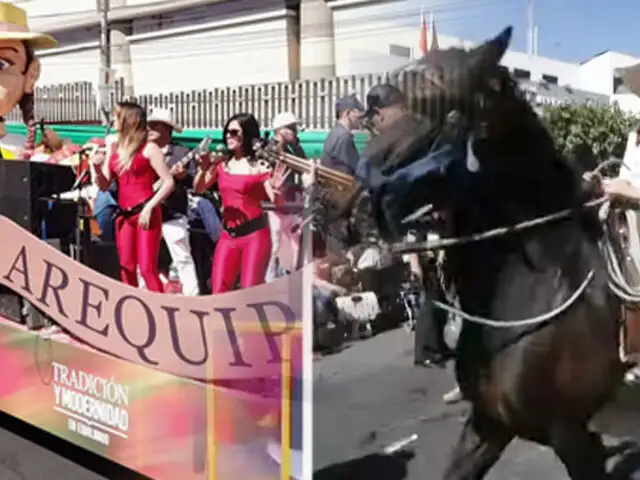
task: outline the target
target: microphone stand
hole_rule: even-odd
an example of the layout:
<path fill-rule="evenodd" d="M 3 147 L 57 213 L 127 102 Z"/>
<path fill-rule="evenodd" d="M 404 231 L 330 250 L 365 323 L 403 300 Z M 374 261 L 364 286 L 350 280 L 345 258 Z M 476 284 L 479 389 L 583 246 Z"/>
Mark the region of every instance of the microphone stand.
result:
<path fill-rule="evenodd" d="M 300 270 L 306 264 L 313 260 L 312 251 L 312 226 L 314 211 L 312 200 L 315 182 L 315 178 L 314 181 L 304 190 L 303 195 L 302 222 L 301 227 L 302 229 L 300 247 L 298 251 L 296 270 Z M 314 162 L 316 161 L 310 158 L 309 162 Z"/>
<path fill-rule="evenodd" d="M 79 194 L 77 202 L 77 217 L 76 236 L 75 240 L 76 246 L 76 253 L 75 260 L 89 267 L 91 244 L 91 225 L 90 220 L 94 216 L 90 215 L 88 202 Z M 71 190 L 82 190 L 82 184 L 89 175 L 92 167 L 90 165 L 78 176 Z M 105 138 L 109 133 L 113 121 L 105 107 L 101 106 L 101 111 L 105 119 Z M 81 156 L 87 152 L 80 152 Z"/>
<path fill-rule="evenodd" d="M 75 237 L 75 245 L 73 257 L 76 261 L 86 265 L 89 258 L 89 251 L 91 244 L 91 236 L 89 208 L 86 200 L 79 193 L 78 197 L 75 201 L 77 207 Z M 89 169 L 83 171 L 74 183 L 70 191 L 81 191 L 83 187 L 82 184 L 89 174 Z"/>

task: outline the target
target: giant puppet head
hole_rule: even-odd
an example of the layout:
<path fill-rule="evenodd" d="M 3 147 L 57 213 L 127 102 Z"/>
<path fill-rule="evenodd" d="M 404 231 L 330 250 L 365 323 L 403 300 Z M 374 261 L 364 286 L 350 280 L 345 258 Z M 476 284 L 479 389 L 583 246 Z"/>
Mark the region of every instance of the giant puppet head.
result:
<path fill-rule="evenodd" d="M 4 117 L 18 105 L 21 109 L 24 121 L 29 129 L 28 142 L 35 143 L 34 98 L 34 87 L 40 75 L 40 61 L 34 57 L 34 50 L 54 47 L 57 43 L 53 38 L 46 34 L 31 32 L 28 27 L 26 12 L 22 9 L 12 4 L 0 1 L 0 136 L 5 135 Z M 33 145 L 26 145 L 27 149 L 33 148 Z"/>

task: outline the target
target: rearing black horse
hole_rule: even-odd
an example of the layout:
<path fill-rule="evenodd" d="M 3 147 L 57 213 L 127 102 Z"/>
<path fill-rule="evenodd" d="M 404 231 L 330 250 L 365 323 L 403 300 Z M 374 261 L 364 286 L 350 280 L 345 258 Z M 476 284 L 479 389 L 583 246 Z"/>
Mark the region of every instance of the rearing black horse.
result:
<path fill-rule="evenodd" d="M 449 248 L 447 266 L 463 311 L 468 315 L 459 338 L 456 371 L 461 390 L 472 406 L 445 476 L 446 480 L 482 479 L 516 436 L 552 447 L 573 480 L 605 479 L 605 451 L 599 434 L 590 431 L 588 424 L 595 413 L 614 396 L 625 370 L 618 353 L 619 300 L 609 292 L 605 262 L 598 245 L 603 232 L 595 209 L 583 207 L 589 196 L 584 190 L 580 169 L 556 151 L 551 136 L 500 62 L 511 39 L 511 27 L 495 38 L 470 51 L 451 49 L 429 53 L 417 66 L 423 81 L 418 99 L 433 125 L 453 132 L 439 140 L 450 146 L 439 158 L 448 160 L 414 186 L 415 176 L 399 182 L 414 193 L 394 197 L 394 190 L 370 185 L 377 221 L 388 240 L 397 241 L 390 232 L 402 231 L 402 224 L 389 225 L 389 218 L 400 218 L 419 202 L 433 203 L 447 215 L 446 236 L 460 237 L 527 221 L 566 209 L 575 209 L 575 214 L 525 230 Z M 553 312 L 545 321 L 519 322 Z M 416 131 L 415 143 L 433 141 Z M 380 211 L 392 205 L 394 215 L 382 215 Z"/>

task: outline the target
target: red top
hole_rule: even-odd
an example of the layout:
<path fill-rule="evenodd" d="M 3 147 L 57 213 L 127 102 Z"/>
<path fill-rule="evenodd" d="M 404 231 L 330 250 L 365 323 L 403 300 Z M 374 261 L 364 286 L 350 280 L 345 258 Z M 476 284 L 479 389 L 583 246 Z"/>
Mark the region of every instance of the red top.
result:
<path fill-rule="evenodd" d="M 259 174 L 232 174 L 226 171 L 222 162 L 217 166 L 217 178 L 218 186 L 223 207 L 223 222 L 226 226 L 233 227 L 258 217 L 264 213 L 261 203 L 268 199 L 264 186 L 264 182 L 272 176 L 270 172 Z"/>
<path fill-rule="evenodd" d="M 114 150 L 109 159 L 109 168 L 117 183 L 118 191 L 118 203 L 121 208 L 125 209 L 129 209 L 144 202 L 152 197 L 154 193 L 153 188 L 153 184 L 159 179 L 151 164 L 149 159 L 142 154 L 147 144 L 145 143 L 135 154 L 128 170 L 122 172 L 119 163 L 119 154 Z"/>

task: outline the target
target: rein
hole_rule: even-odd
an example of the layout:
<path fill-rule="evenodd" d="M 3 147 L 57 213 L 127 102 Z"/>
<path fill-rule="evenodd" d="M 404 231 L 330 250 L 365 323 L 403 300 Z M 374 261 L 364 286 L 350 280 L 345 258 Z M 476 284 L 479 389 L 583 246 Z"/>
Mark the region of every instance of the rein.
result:
<path fill-rule="evenodd" d="M 437 301 L 433 301 L 433 305 L 464 320 L 483 325 L 498 328 L 507 328 L 531 326 L 543 323 L 562 313 L 572 306 L 575 301 L 581 296 L 594 277 L 595 271 L 591 270 L 587 275 L 581 284 L 567 300 L 557 307 L 546 313 L 536 316 L 524 319 L 504 321 L 494 320 L 487 318 L 469 314 L 459 309 Z"/>
<path fill-rule="evenodd" d="M 398 244 L 391 247 L 392 252 L 399 254 L 404 254 L 443 249 L 454 246 L 477 242 L 518 232 L 551 222 L 566 218 L 576 213 L 577 208 L 569 208 L 544 216 L 521 222 L 517 224 L 509 226 L 501 227 L 474 234 L 464 236 L 421 242 L 407 242 Z M 609 200 L 605 197 L 600 198 L 584 203 L 582 209 L 600 206 Z"/>
<path fill-rule="evenodd" d="M 569 208 L 544 216 L 521 222 L 512 226 L 500 227 L 470 235 L 433 241 L 404 243 L 391 247 L 393 253 L 403 254 L 445 249 L 449 247 L 482 241 L 522 231 L 555 221 L 570 217 L 576 213 L 577 208 Z M 595 270 L 591 270 L 577 289 L 559 306 L 543 314 L 518 320 L 497 320 L 470 314 L 449 304 L 437 301 L 432 301 L 434 306 L 460 319 L 495 328 L 510 328 L 537 325 L 548 321 L 559 315 L 571 307 L 584 292 L 595 276 Z M 608 277 L 608 286 L 613 293 L 624 301 L 636 303 L 640 301 L 640 288 L 631 286 L 625 278 L 613 246 L 610 229 L 605 227 L 605 236 L 599 245 L 604 256 Z M 610 206 L 609 199 L 604 196 L 582 204 L 581 209 L 600 207 L 599 216 L 603 222 L 610 216 Z M 607 161 L 598 166 L 594 171 L 594 174 L 611 165 L 613 161 Z"/>

